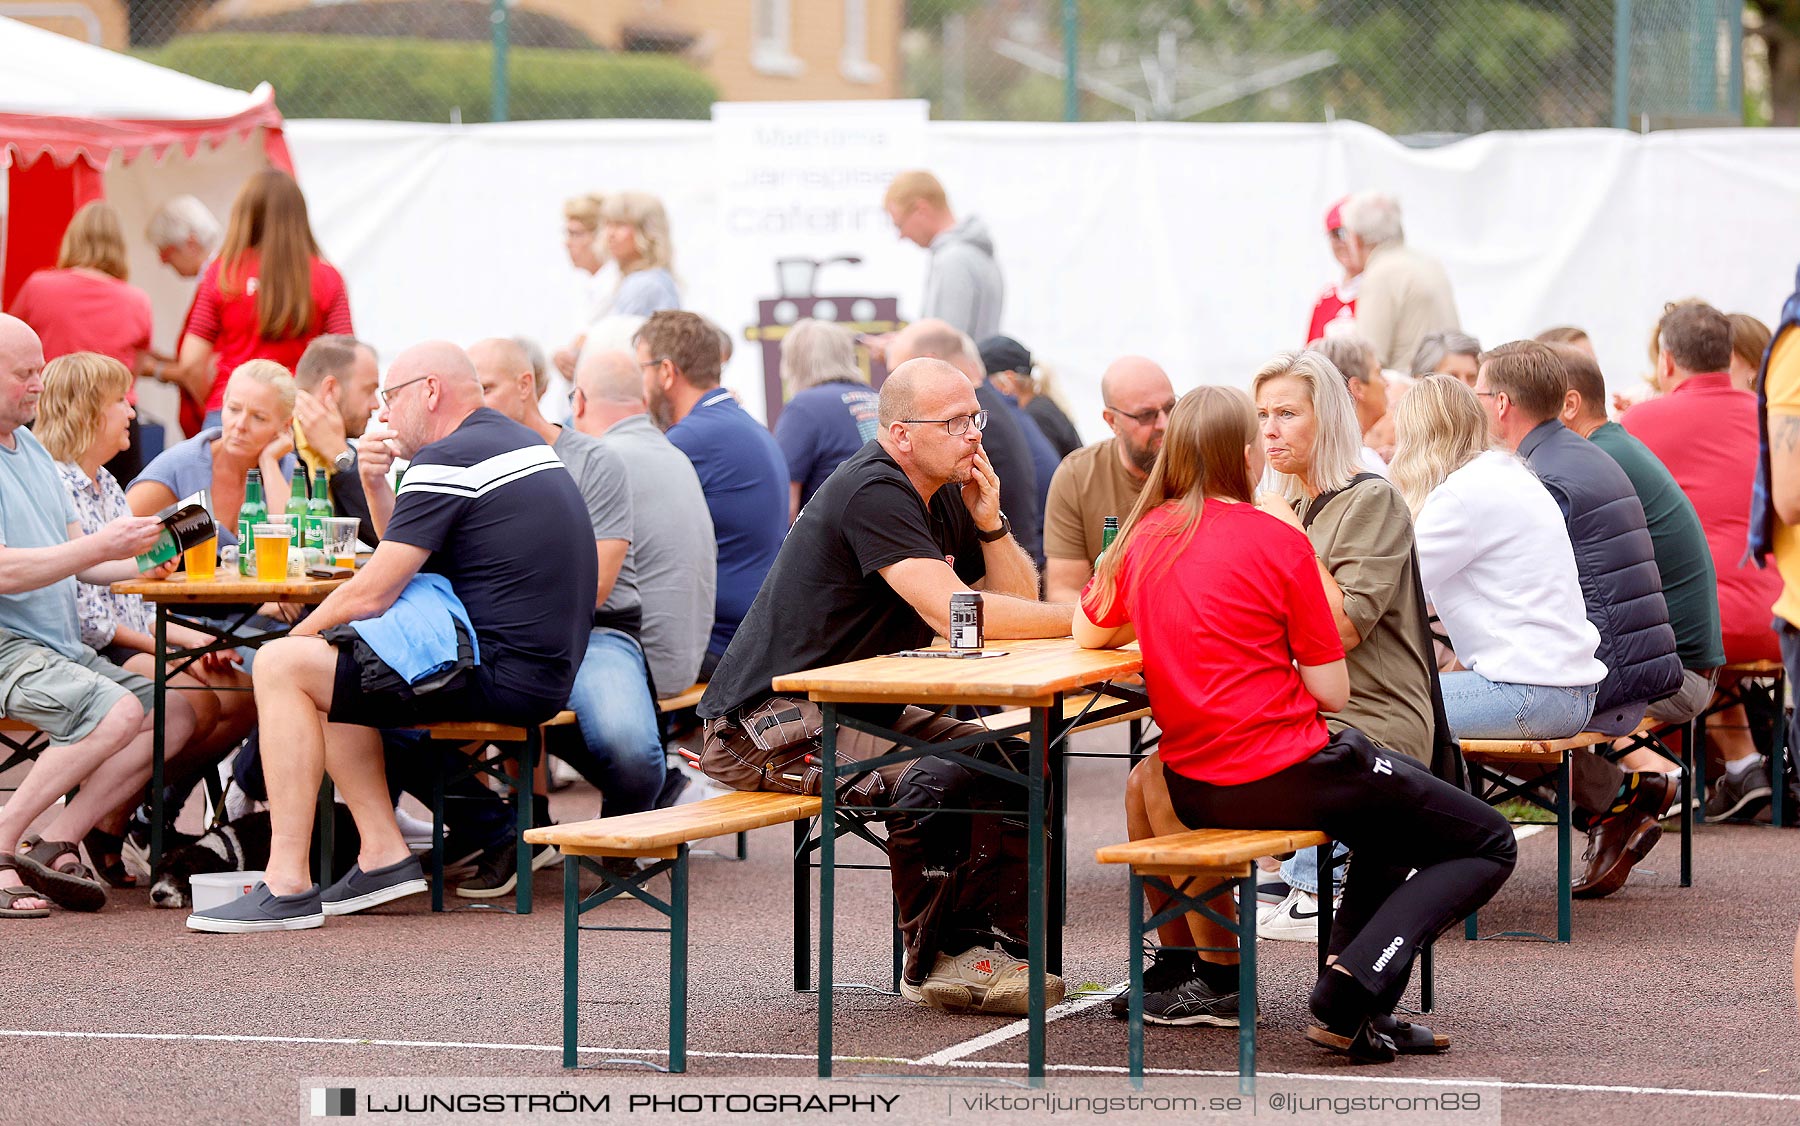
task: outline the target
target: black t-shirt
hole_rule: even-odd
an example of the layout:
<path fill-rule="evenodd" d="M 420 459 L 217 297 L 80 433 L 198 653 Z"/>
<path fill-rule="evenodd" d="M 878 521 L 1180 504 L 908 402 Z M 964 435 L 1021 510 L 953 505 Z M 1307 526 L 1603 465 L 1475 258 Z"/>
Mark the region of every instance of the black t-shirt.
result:
<path fill-rule="evenodd" d="M 453 433 L 420 449 L 406 471 L 384 539 L 431 551 L 422 570 L 445 576 L 467 609 L 479 641 L 481 662 L 497 683 L 520 693 L 565 701 L 586 648 L 597 590 L 597 564 L 588 512 L 578 486 L 554 450 L 533 431 L 489 408 L 474 411 Z"/>
<path fill-rule="evenodd" d="M 715 717 L 770 696 L 772 677 L 930 644 L 934 630 L 879 574 L 880 569 L 905 559 L 953 557 L 957 576 L 970 585 L 985 576 L 985 563 L 975 524 L 954 484 L 939 489 L 928 507 L 896 462 L 873 439 L 838 467 L 808 502 L 788 535 L 773 566 L 713 676 L 697 711 L 702 718 Z"/>

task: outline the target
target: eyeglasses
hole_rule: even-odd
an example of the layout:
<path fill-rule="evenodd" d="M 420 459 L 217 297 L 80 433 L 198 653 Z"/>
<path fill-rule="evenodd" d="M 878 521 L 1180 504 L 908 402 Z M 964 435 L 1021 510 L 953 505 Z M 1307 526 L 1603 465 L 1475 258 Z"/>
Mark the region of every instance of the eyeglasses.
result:
<path fill-rule="evenodd" d="M 1162 406 L 1135 413 L 1126 412 L 1110 405 L 1105 408 L 1122 417 L 1128 419 L 1139 425 L 1150 425 L 1154 423 L 1159 415 L 1170 415 L 1177 404 L 1172 401 Z"/>
<path fill-rule="evenodd" d="M 377 389 L 377 397 L 384 408 L 390 405 L 392 397 L 395 393 L 404 388 L 433 377 L 427 374 L 391 387 Z"/>
<path fill-rule="evenodd" d="M 670 362 L 668 357 L 660 357 L 647 361 L 639 361 L 639 365 L 641 369 L 648 369 L 666 362 Z"/>
<path fill-rule="evenodd" d="M 948 434 L 954 436 L 964 434 L 972 423 L 976 431 L 984 430 L 990 414 L 987 410 L 979 410 L 971 414 L 955 416 L 947 419 L 900 419 L 901 422 L 911 424 L 937 424 L 944 425 Z"/>
<path fill-rule="evenodd" d="M 1476 390 L 1472 392 L 1479 397 L 1496 397 L 1505 393 L 1501 392 L 1487 391 Z"/>

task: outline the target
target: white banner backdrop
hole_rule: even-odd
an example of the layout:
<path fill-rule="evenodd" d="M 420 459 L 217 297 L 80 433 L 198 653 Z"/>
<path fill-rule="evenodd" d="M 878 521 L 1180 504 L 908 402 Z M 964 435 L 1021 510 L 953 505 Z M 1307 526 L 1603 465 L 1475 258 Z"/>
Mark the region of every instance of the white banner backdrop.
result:
<path fill-rule="evenodd" d="M 1354 189 L 1379 188 L 1400 196 L 1410 244 L 1443 260 L 1455 286 L 1464 327 L 1488 346 L 1567 322 L 1589 330 L 1614 389 L 1634 388 L 1648 368 L 1647 340 L 1664 302 L 1692 295 L 1772 322 L 1800 261 L 1800 131 L 1759 129 L 1632 134 L 1602 130 L 1489 134 L 1442 148 L 1414 151 L 1363 125 L 1082 125 L 931 122 L 924 127 L 921 163 L 941 176 L 957 214 L 979 213 L 991 227 L 1008 288 L 1003 327 L 1055 370 L 1085 436 L 1102 436 L 1097 377 L 1111 357 L 1137 351 L 1159 360 L 1181 390 L 1204 382 L 1242 385 L 1271 352 L 1300 346 L 1312 300 L 1336 275 L 1321 225 L 1326 206 Z M 635 188 L 658 193 L 670 213 L 685 304 L 741 336 L 774 282 L 773 242 L 759 234 L 754 249 L 736 246 L 719 213 L 728 178 L 710 122 L 554 122 L 472 126 L 294 121 L 287 133 L 324 251 L 347 275 L 356 327 L 388 357 L 417 340 L 527 334 L 554 348 L 577 333 L 567 314 L 581 279 L 561 250 L 561 201 L 580 192 Z M 925 256 L 880 224 L 861 225 L 836 240 L 801 239 L 793 253 L 860 255 L 863 265 L 830 267 L 859 293 L 898 295 L 902 315 L 916 315 Z M 763 411 L 761 355 L 742 344 L 725 378 L 754 413 Z M 829 157 L 812 152 L 795 158 L 819 168 Z"/>

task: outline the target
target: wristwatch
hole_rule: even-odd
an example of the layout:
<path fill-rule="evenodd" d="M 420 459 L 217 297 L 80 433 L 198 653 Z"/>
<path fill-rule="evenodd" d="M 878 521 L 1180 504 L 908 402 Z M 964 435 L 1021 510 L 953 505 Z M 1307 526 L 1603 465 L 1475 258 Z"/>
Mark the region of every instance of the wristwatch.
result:
<path fill-rule="evenodd" d="M 977 528 L 977 538 L 984 543 L 993 543 L 1011 534 L 1011 528 L 1010 519 L 1002 512 L 1002 521 L 1000 526 L 992 531 L 983 531 Z"/>
<path fill-rule="evenodd" d="M 340 475 L 350 472 L 356 467 L 357 461 L 356 453 L 353 446 L 348 446 L 332 459 L 334 473 Z"/>

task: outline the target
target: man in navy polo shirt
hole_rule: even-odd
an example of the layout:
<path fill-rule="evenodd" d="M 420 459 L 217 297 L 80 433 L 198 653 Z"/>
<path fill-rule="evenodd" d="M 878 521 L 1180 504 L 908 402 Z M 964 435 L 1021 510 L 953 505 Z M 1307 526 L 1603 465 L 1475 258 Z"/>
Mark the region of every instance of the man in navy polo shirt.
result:
<path fill-rule="evenodd" d="M 786 460 L 770 431 L 745 412 L 734 397 L 720 386 L 719 336 L 706 320 L 689 312 L 665 311 L 654 314 L 640 327 L 634 339 L 651 418 L 692 462 L 704 491 L 717 539 L 717 579 L 714 624 L 700 678 L 708 679 L 751 605 L 780 549 L 788 524 L 789 488 Z"/>

